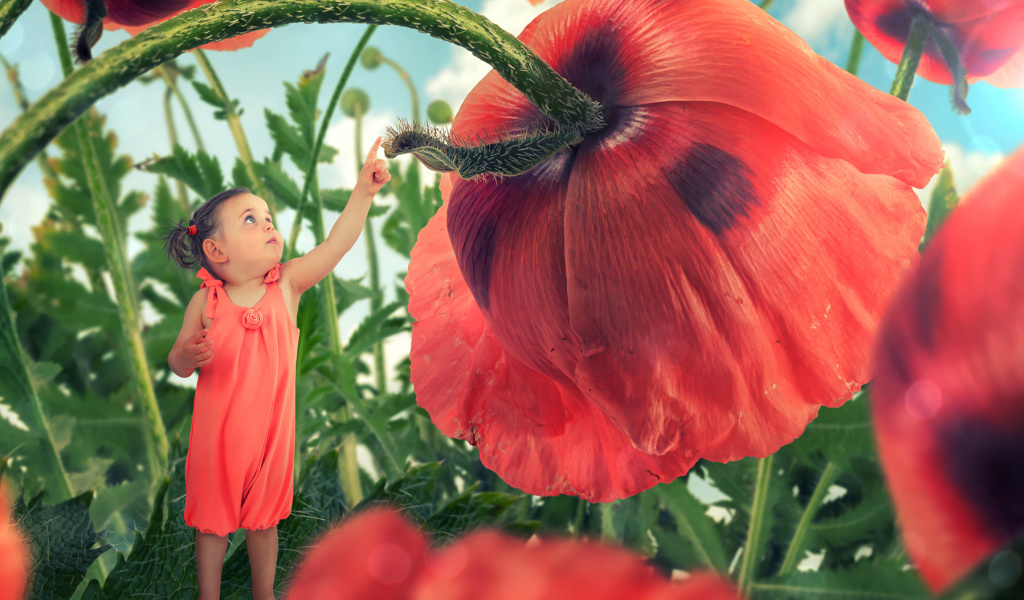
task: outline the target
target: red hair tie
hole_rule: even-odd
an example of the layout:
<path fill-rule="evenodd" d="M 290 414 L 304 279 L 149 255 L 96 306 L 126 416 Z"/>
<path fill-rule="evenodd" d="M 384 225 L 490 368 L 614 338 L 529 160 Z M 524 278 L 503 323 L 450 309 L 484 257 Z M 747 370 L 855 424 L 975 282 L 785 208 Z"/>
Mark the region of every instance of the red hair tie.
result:
<path fill-rule="evenodd" d="M 197 231 L 195 225 L 189 225 L 187 229 L 189 235 L 195 235 Z"/>

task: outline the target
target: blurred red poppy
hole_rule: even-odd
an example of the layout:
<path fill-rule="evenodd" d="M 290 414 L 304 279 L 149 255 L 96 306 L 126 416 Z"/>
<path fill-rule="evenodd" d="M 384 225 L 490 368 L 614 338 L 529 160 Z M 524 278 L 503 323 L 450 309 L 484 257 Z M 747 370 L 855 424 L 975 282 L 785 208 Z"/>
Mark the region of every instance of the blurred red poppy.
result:
<path fill-rule="evenodd" d="M 539 16 L 519 35 L 547 64 L 605 106 L 608 129 L 517 177 L 465 181 L 454 175 L 441 185 L 445 204 L 419 235 L 406 279 L 413 325 L 411 372 L 418 400 L 444 434 L 477 444 L 482 462 L 514 487 L 537 495 L 574 494 L 591 501 L 613 501 L 682 475 L 701 457 L 719 461 L 768 455 L 800 435 L 821 405 L 840 406 L 866 381 L 870 342 L 889 294 L 915 255 L 924 227 L 924 210 L 909 185 L 924 186 L 942 163 L 940 143 L 923 115 L 904 102 L 879 92 L 814 53 L 801 39 L 747 0 L 567 0 Z M 467 97 L 454 121 L 453 136 L 492 142 L 507 130 L 541 130 L 553 124 L 493 70 Z"/>
<path fill-rule="evenodd" d="M 215 1 L 213 0 L 106 0 L 107 16 L 103 22 L 104 29 L 113 30 L 122 28 L 133 36 L 145 29 L 185 11 Z M 82 24 L 85 20 L 85 0 L 41 0 L 45 6 L 60 17 L 73 23 Z M 234 50 L 251 46 L 255 40 L 265 35 L 270 30 L 263 30 L 200 46 L 202 49 L 217 50 Z"/>
<path fill-rule="evenodd" d="M 696 574 L 679 584 L 668 581 L 630 552 L 603 544 L 550 538 L 529 544 L 489 530 L 473 533 L 431 554 L 422 534 L 391 509 L 376 509 L 347 518 L 343 524 L 321 537 L 298 566 L 285 598 L 292 600 L 310 598 L 397 600 L 521 600 L 525 598 L 558 598 L 562 600 L 740 600 L 730 583 L 710 574 Z"/>
<path fill-rule="evenodd" d="M 915 14 L 923 14 L 956 46 L 967 75 L 967 82 L 983 80 L 993 85 L 1006 88 L 1024 86 L 1024 5 L 1024 1 L 1014 0 L 845 0 L 847 11 L 853 23 L 873 46 L 890 61 L 899 63 L 910 29 L 911 21 Z M 917 71 L 923 77 L 936 83 L 953 84 L 952 75 L 935 41 L 929 39 Z"/>
<path fill-rule="evenodd" d="M 25 596 L 30 564 L 30 556 L 27 543 L 17 526 L 13 523 L 7 497 L 7 488 L 0 484 L 0 583 L 0 600 L 22 600 Z"/>
<path fill-rule="evenodd" d="M 1024 251 L 1024 153 L 1022 149 L 970 192 L 929 245 L 917 268 L 900 287 L 881 326 L 874 360 L 873 411 L 880 455 L 909 554 L 933 591 L 943 590 L 1024 529 Z"/>

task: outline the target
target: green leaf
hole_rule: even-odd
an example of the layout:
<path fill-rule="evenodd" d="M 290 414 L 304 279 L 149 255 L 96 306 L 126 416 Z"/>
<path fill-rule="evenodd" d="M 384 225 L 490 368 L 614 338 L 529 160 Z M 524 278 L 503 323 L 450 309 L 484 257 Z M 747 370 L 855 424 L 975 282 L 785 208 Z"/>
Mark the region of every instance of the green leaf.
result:
<path fill-rule="evenodd" d="M 955 188 L 954 178 L 950 166 L 946 165 L 939 173 L 939 177 L 930 197 L 925 235 L 919 247 L 922 252 L 943 223 L 957 206 L 960 200 Z"/>
<path fill-rule="evenodd" d="M 400 302 L 392 302 L 373 312 L 364 319 L 352 334 L 345 349 L 347 355 L 354 357 L 371 349 L 373 344 L 399 332 L 408 330 L 408 324 L 405 318 L 389 318 L 391 314 L 403 306 Z"/>
<path fill-rule="evenodd" d="M 476 492 L 469 489 L 466 493 L 454 499 L 421 523 L 422 528 L 431 538 L 435 545 L 443 545 L 460 535 L 478 527 L 495 523 L 512 504 L 524 498 L 522 495 L 494 492 Z"/>
<path fill-rule="evenodd" d="M 298 186 L 289 175 L 285 173 L 279 164 L 268 160 L 263 162 L 254 162 L 253 166 L 257 175 L 265 184 L 272 194 L 290 208 L 294 209 L 298 207 L 300 201 L 301 191 Z"/>
<path fill-rule="evenodd" d="M 869 561 L 863 561 L 848 569 L 835 571 L 825 570 L 814 572 L 797 572 L 785 577 L 776 577 L 752 584 L 755 597 L 759 600 L 799 600 L 808 599 L 825 600 L 833 598 L 839 600 L 924 600 L 931 597 L 914 571 L 905 571 L 890 565 L 878 565 Z"/>
<path fill-rule="evenodd" d="M 656 528 L 652 531 L 659 543 L 659 552 L 667 555 L 678 568 L 689 569 L 696 565 L 724 573 L 728 567 L 727 557 L 713 520 L 706 514 L 708 506 L 702 503 L 689 491 L 686 478 L 679 478 L 673 482 L 656 486 L 653 491 L 674 522 L 674 528 Z"/>
<path fill-rule="evenodd" d="M 28 536 L 33 556 L 30 586 L 33 598 L 59 599 L 70 598 L 83 579 L 90 565 L 111 546 L 102 542 L 104 533 L 95 531 L 89 516 L 89 509 L 94 493 L 90 490 L 80 495 L 52 506 L 41 503 L 42 491 L 25 504 L 23 495 L 19 495 L 15 503 L 13 513 L 14 522 Z"/>
<path fill-rule="evenodd" d="M 70 262 L 81 264 L 87 269 L 106 269 L 107 265 L 106 252 L 102 241 L 87 236 L 81 233 L 58 229 L 56 230 L 46 230 L 41 237 L 49 247 L 50 251 Z"/>
<path fill-rule="evenodd" d="M 178 179 L 198 194 L 203 199 L 209 198 L 225 189 L 222 170 L 216 158 L 200 150 L 194 155 L 190 153 L 179 145 L 175 145 L 171 155 L 141 165 L 142 169 L 152 173 L 162 174 Z"/>
<path fill-rule="evenodd" d="M 838 408 L 821 407 L 817 418 L 808 425 L 803 435 L 787 447 L 799 461 L 812 466 L 816 466 L 822 457 L 835 463 L 843 469 L 848 469 L 852 458 L 875 455 L 874 437 L 869 410 L 870 401 L 866 389 Z"/>
<path fill-rule="evenodd" d="M 385 505 L 390 506 L 404 513 L 418 523 L 422 523 L 433 514 L 437 492 L 437 482 L 442 463 L 430 463 L 409 468 L 401 478 L 388 484 L 384 480 L 353 509 L 357 512 L 375 506 Z"/>
<path fill-rule="evenodd" d="M 191 81 L 192 85 L 199 96 L 201 100 L 214 107 L 220 109 L 226 108 L 226 104 L 223 98 L 210 86 L 198 81 Z"/>

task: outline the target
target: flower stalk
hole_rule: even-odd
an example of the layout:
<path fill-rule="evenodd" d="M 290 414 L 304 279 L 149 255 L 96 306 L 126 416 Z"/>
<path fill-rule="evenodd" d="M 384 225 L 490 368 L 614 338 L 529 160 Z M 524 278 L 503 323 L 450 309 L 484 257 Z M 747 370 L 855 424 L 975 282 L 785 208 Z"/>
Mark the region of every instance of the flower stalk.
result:
<path fill-rule="evenodd" d="M 181 93 L 177 81 L 177 76 L 165 63 L 159 70 L 161 75 L 164 79 L 180 105 L 186 120 L 193 135 L 198 149 L 206 151 L 188 103 L 185 98 Z M 178 71 L 175 67 L 174 71 Z"/>
<path fill-rule="evenodd" d="M 922 12 L 914 15 L 904 50 L 893 82 L 889 93 L 905 101 L 909 95 L 928 37 L 927 17 Z"/>
<path fill-rule="evenodd" d="M 770 478 L 773 454 L 759 460 L 746 542 L 744 546 L 737 582 L 742 597 L 749 597 L 753 582 L 754 570 L 756 566 L 758 550 L 761 544 L 762 531 L 764 524 Z"/>
<path fill-rule="evenodd" d="M 74 125 L 85 172 L 113 284 L 124 338 L 126 342 L 138 401 L 142 408 L 147 458 L 154 493 L 161 473 L 167 472 L 169 445 L 150 375 L 140 325 L 139 304 L 123 244 L 124 238 L 117 221 L 116 208 L 108 190 L 85 122 L 79 121 Z M 65 75 L 69 76 L 72 68 L 70 54 L 64 42 L 66 38 L 62 19 L 51 13 L 51 21 Z"/>
<path fill-rule="evenodd" d="M 811 521 L 817 513 L 829 488 L 838 474 L 838 468 L 833 462 L 829 461 L 824 469 L 798 524 L 788 547 L 781 567 L 779 571 L 780 576 L 789 575 L 795 570 L 800 553 L 804 547 L 804 540 Z"/>
<path fill-rule="evenodd" d="M 853 38 L 851 45 L 845 70 L 855 76 L 858 74 L 865 38 L 859 30 L 855 29 Z"/>
<path fill-rule="evenodd" d="M 397 25 L 409 27 L 463 47 L 494 68 L 543 111 L 565 128 L 585 134 L 599 131 L 605 124 L 602 107 L 570 84 L 521 42 L 483 17 L 448 0 L 425 3 L 419 0 L 226 0 L 188 10 L 127 40 L 84 65 L 41 98 L 31 109 L 17 118 L 0 136 L 0 200 L 21 168 L 60 132 L 98 99 L 126 84 L 143 73 L 198 46 L 258 30 L 299 22 L 354 22 Z"/>
<path fill-rule="evenodd" d="M 17 19 L 28 7 L 33 0 L 5 0 L 0 3 L 0 38 L 4 35 Z"/>

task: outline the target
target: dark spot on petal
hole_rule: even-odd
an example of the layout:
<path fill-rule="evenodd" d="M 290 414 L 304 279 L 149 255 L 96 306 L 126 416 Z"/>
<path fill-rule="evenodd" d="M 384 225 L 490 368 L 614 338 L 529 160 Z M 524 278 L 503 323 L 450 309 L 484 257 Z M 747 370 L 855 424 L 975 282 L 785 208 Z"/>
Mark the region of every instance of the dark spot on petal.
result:
<path fill-rule="evenodd" d="M 913 301 L 912 308 L 916 310 L 913 315 L 914 333 L 924 350 L 934 350 L 936 346 L 935 333 L 942 310 L 942 296 L 941 273 L 944 260 L 942 252 L 943 246 L 932 246 L 921 261 L 913 291 Z"/>
<path fill-rule="evenodd" d="M 496 222 L 492 219 L 483 219 L 475 222 L 466 220 L 473 229 L 458 236 L 463 242 L 456 251 L 459 265 L 465 279 L 478 305 L 486 311 L 489 307 L 489 297 L 491 273 L 496 245 Z M 448 222 L 451 230 L 451 225 L 460 221 L 452 220 Z"/>
<path fill-rule="evenodd" d="M 950 478 L 964 497 L 976 508 L 979 518 L 997 534 L 1007 537 L 1013 537 L 1024 529 L 1024 431 L 1019 426 L 1015 430 L 993 425 L 977 418 L 969 419 L 962 418 L 941 428 L 939 432 Z"/>
<path fill-rule="evenodd" d="M 707 144 L 695 143 L 688 148 L 680 161 L 666 173 L 667 178 L 677 195 L 701 224 L 717 235 L 729 230 L 740 218 L 749 216 L 749 207 L 758 203 L 752 180 L 752 173 L 744 162 L 725 151 Z"/>
<path fill-rule="evenodd" d="M 566 58 L 560 62 L 560 72 L 570 83 L 607 108 L 616 106 L 621 90 L 621 85 L 626 75 L 621 56 L 621 40 L 613 22 L 606 27 L 588 29 Z"/>

